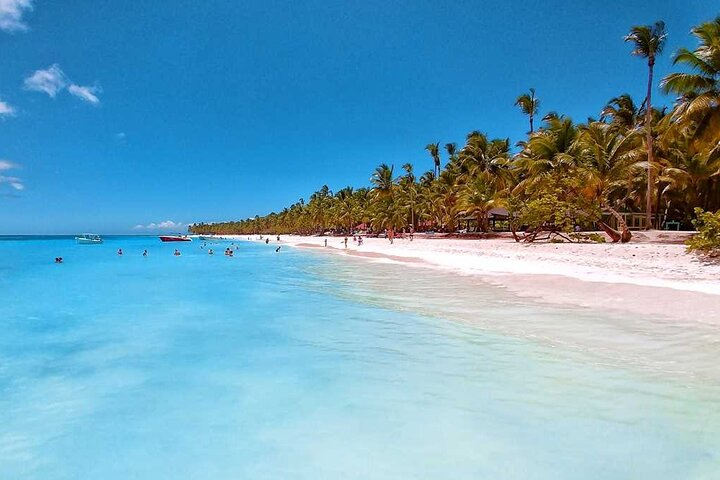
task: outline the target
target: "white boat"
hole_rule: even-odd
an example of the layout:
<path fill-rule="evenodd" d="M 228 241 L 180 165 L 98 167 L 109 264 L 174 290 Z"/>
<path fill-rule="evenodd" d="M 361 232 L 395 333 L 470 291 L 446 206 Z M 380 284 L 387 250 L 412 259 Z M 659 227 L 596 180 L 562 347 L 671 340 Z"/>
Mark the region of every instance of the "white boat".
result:
<path fill-rule="evenodd" d="M 198 237 L 200 241 L 211 243 L 218 243 L 223 241 L 224 240 L 213 235 L 201 235 Z"/>
<path fill-rule="evenodd" d="M 85 233 L 79 236 L 75 237 L 76 242 L 79 244 L 102 244 L 103 240 L 101 236 L 96 234 Z"/>

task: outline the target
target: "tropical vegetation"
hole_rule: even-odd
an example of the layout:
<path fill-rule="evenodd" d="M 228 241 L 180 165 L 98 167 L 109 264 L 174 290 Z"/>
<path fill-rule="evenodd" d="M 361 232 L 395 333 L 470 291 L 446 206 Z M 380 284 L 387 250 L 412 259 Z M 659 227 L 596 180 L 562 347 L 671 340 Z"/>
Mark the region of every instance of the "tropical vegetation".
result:
<path fill-rule="evenodd" d="M 717 258 L 720 257 L 720 211 L 714 213 L 701 211 L 703 210 L 698 208 L 696 210 L 697 219 L 693 221 L 698 233 L 686 241 L 688 251 L 697 253 L 704 256 Z"/>
<path fill-rule="evenodd" d="M 549 111 L 540 117 L 540 102 L 533 88 L 518 97 L 514 103 L 529 118 L 528 136 L 513 146 L 508 138 L 490 138 L 479 130 L 468 133 L 463 144 L 434 142 L 425 147 L 430 157 L 425 164 L 432 168 L 418 176 L 412 163 L 399 168 L 383 163 L 372 173 L 368 187 L 346 187 L 333 193 L 327 185 L 281 211 L 233 222 L 192 225 L 191 232 L 227 234 L 352 232 L 359 229 L 372 231 L 431 230 L 453 232 L 470 226 L 480 232 L 489 232 L 498 218 L 502 227 L 535 235 L 538 231 L 573 232 L 602 228 L 615 240 L 630 240 L 627 219 L 640 220 L 634 227 L 661 228 L 670 223 L 692 230 L 694 221 L 709 225 L 712 217 L 698 216 L 697 207 L 708 213 L 720 210 L 720 17 L 691 29 L 697 44 L 694 49 L 681 48 L 671 58 L 678 71 L 660 80 L 660 89 L 676 98 L 671 109 L 654 107 L 651 98 L 655 60 L 662 53 L 666 35 L 663 22 L 632 27 L 624 40 L 635 45 L 632 54 L 647 60 L 648 72 L 647 94 L 639 101 L 624 93 L 610 100 L 599 111 L 599 117 L 578 123 L 564 115 Z"/>

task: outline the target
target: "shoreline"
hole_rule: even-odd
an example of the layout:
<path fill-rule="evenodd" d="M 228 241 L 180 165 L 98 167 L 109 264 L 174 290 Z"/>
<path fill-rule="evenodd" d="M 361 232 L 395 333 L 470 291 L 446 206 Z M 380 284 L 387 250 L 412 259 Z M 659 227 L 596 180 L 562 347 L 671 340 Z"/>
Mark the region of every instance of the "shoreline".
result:
<path fill-rule="evenodd" d="M 281 235 L 279 244 L 273 235 L 267 237 L 272 245 L 282 245 L 369 260 L 384 260 L 408 266 L 440 269 L 458 274 L 475 276 L 524 298 L 538 302 L 676 319 L 685 319 L 720 325 L 720 265 L 703 263 L 694 256 L 685 254 L 684 245 L 676 243 L 659 243 L 646 240 L 638 243 L 618 244 L 559 244 L 545 243 L 523 244 L 507 238 L 477 239 L 436 238 L 395 239 L 394 245 L 384 238 L 366 238 L 360 247 L 348 236 L 348 247 L 344 247 L 343 237 Z M 248 236 L 224 235 L 226 239 L 247 241 Z M 251 241 L 259 243 L 258 237 L 251 237 Z"/>

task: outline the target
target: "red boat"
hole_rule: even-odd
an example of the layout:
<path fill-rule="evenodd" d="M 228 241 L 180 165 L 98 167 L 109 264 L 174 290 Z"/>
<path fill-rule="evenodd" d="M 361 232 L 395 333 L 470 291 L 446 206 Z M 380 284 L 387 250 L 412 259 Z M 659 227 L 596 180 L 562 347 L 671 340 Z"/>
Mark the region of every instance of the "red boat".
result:
<path fill-rule="evenodd" d="M 188 242 L 193 240 L 190 237 L 182 235 L 170 235 L 166 236 L 161 236 L 159 237 L 162 242 Z"/>

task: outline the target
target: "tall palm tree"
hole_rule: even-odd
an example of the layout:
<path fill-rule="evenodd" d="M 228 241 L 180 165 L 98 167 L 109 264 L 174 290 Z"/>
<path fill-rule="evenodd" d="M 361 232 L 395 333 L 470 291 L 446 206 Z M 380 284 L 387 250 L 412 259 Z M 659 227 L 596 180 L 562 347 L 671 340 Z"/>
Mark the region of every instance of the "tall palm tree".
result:
<path fill-rule="evenodd" d="M 407 174 L 401 178 L 401 184 L 403 195 L 407 200 L 407 204 L 409 208 L 411 218 L 410 218 L 413 229 L 415 228 L 415 205 L 417 194 L 417 186 L 415 182 L 415 177 L 413 169 L 413 165 L 409 163 L 405 163 L 402 167 Z"/>
<path fill-rule="evenodd" d="M 635 47 L 631 54 L 647 59 L 648 65 L 648 78 L 647 93 L 645 103 L 645 125 L 647 156 L 647 187 L 646 210 L 646 229 L 652 228 L 652 200 L 653 182 L 651 166 L 654 160 L 653 155 L 653 146 L 651 129 L 652 119 L 652 106 L 651 97 L 653 81 L 653 73 L 656 56 L 661 54 L 666 40 L 665 25 L 663 21 L 658 21 L 651 25 L 642 25 L 632 27 L 628 35 L 624 37 L 625 42 L 633 42 Z"/>
<path fill-rule="evenodd" d="M 394 166 L 389 166 L 384 163 L 376 168 L 371 178 L 371 183 L 373 184 L 375 192 L 375 196 L 380 198 L 389 197 L 392 193 L 394 185 L 393 173 L 394 171 Z"/>
<path fill-rule="evenodd" d="M 534 88 L 530 88 L 528 93 L 525 93 L 516 98 L 515 105 L 519 107 L 523 113 L 529 117 L 530 131 L 531 135 L 534 131 L 534 117 L 538 114 L 540 102 L 538 98 L 536 97 Z"/>
<path fill-rule="evenodd" d="M 433 173 L 435 178 L 439 177 L 441 162 L 439 152 L 439 142 L 433 143 L 427 144 L 425 148 L 430 154 L 433 160 L 434 164 L 434 168 Z"/>
<path fill-rule="evenodd" d="M 454 159 L 457 151 L 457 147 L 456 143 L 452 142 L 454 143 L 449 143 L 445 144 L 445 148 L 448 154 L 449 158 L 449 162 L 452 162 Z"/>

